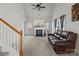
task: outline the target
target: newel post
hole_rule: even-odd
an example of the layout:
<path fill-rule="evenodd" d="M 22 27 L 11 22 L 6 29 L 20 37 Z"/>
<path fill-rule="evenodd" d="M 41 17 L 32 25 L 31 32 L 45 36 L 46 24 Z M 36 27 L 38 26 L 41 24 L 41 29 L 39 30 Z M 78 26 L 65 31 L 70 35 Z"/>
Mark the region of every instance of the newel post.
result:
<path fill-rule="evenodd" d="M 20 46 L 19 50 L 20 56 L 23 56 L 23 52 L 22 45 L 22 29 L 20 32 Z"/>

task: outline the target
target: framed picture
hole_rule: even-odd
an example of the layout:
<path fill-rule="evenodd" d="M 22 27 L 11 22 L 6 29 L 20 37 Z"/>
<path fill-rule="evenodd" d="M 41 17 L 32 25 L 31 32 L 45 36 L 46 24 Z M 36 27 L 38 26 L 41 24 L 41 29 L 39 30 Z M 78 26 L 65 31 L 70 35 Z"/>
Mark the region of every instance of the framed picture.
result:
<path fill-rule="evenodd" d="M 72 21 L 79 21 L 79 3 L 77 3 L 73 5 L 71 11 L 72 9 Z"/>

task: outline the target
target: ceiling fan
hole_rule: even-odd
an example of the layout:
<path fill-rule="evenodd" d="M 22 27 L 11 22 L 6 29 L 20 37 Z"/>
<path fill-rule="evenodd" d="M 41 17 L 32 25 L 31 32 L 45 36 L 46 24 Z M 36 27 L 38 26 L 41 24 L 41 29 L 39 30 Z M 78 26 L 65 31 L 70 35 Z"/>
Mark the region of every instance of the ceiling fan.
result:
<path fill-rule="evenodd" d="M 32 6 L 36 6 L 32 9 L 38 9 L 40 12 L 41 8 L 47 8 L 44 6 L 42 6 L 42 3 L 37 3 L 39 4 L 32 4 Z"/>

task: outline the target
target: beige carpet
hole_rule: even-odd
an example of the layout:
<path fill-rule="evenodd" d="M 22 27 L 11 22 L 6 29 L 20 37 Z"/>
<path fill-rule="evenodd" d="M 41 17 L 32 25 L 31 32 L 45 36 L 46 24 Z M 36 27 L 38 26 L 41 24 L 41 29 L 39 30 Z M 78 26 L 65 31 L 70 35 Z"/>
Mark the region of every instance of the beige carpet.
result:
<path fill-rule="evenodd" d="M 28 35 L 24 41 L 23 39 L 24 52 L 24 56 L 56 56 L 55 52 L 54 51 L 49 43 L 47 39 L 47 37 L 37 37 L 29 36 L 28 38 Z"/>

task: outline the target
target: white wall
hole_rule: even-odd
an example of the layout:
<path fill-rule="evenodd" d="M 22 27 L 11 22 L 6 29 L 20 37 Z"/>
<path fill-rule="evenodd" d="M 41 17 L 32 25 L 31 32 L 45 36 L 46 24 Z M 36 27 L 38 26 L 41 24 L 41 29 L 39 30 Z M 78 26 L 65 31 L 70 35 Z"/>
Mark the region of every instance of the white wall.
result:
<path fill-rule="evenodd" d="M 78 46 L 79 42 L 79 21 L 72 22 L 71 15 L 71 8 L 73 4 L 69 3 L 61 3 L 59 4 L 60 3 L 56 4 L 55 3 L 55 7 L 53 13 L 52 28 L 52 32 L 54 32 L 55 27 L 54 29 L 54 19 L 56 19 L 56 18 L 61 16 L 65 14 L 66 15 L 65 24 L 65 30 L 72 31 L 78 34 L 78 37 L 76 45 L 76 49 L 79 51 L 79 44 Z"/>
<path fill-rule="evenodd" d="M 0 17 L 8 21 L 8 22 L 10 22 L 12 25 L 14 25 L 17 29 L 22 30 L 24 29 L 24 20 L 25 20 L 25 15 L 24 15 L 24 12 L 22 8 L 22 4 L 19 4 L 20 3 L 16 4 L 16 3 L 9 3 L 9 4 L 8 3 L 5 3 L 4 4 L 2 3 L 2 4 L 0 4 Z M 15 41 L 15 40 L 19 40 L 19 37 L 18 34 L 12 30 L 6 27 L 4 28 L 2 26 L 4 26 L 0 23 L 0 26 L 1 26 L 0 31 L 1 33 L 0 33 L 0 46 L 2 44 L 3 46 L 9 45 L 12 46 L 11 42 Z M 1 41 L 2 39 L 4 42 Z M 4 29 L 4 32 L 3 32 L 3 29 Z M 7 32 L 5 33 L 5 32 Z M 2 34 L 2 33 L 4 33 Z M 5 35 L 5 34 L 7 34 Z M 1 29 L 2 29 L 2 30 Z M 8 29 L 8 30 L 7 30 Z M 18 37 L 18 38 L 17 37 Z"/>
<path fill-rule="evenodd" d="M 0 17 L 7 20 L 12 23 L 12 24 L 20 29 L 24 28 L 23 27 L 23 21 L 25 20 L 24 13 L 22 7 L 22 5 L 20 4 L 12 3 L 14 4 L 8 3 L 10 4 L 7 3 L 3 3 L 5 4 L 0 4 Z M 19 21 L 19 22 L 18 23 L 18 21 Z"/>

